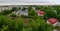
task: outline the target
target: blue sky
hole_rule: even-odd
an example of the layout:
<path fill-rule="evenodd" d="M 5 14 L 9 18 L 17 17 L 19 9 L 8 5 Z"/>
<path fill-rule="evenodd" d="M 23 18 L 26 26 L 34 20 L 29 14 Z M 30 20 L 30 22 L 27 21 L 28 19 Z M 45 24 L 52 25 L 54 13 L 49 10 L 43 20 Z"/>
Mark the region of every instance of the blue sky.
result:
<path fill-rule="evenodd" d="M 56 4 L 60 4 L 60 0 L 0 0 L 0 4 L 4 3 L 3 4 L 9 3 L 7 4 L 14 3 L 21 3 L 19 2 L 27 3 L 45 3 Z"/>

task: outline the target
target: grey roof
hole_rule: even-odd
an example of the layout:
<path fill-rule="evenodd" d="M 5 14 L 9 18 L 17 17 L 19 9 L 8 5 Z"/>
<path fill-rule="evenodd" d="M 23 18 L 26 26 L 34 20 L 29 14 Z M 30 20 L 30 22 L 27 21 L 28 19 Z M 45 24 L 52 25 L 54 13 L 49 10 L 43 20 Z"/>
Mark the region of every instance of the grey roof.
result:
<path fill-rule="evenodd" d="M 60 4 L 60 0 L 0 0 L 0 5 L 27 5 L 32 4 L 32 3 L 36 5 L 37 4 L 46 4 L 55 5 L 55 4 L 59 5 Z"/>
<path fill-rule="evenodd" d="M 22 11 L 23 10 L 19 10 L 12 13 L 15 13 L 17 15 L 19 12 L 20 14 L 21 15 L 28 15 L 28 10 Z"/>

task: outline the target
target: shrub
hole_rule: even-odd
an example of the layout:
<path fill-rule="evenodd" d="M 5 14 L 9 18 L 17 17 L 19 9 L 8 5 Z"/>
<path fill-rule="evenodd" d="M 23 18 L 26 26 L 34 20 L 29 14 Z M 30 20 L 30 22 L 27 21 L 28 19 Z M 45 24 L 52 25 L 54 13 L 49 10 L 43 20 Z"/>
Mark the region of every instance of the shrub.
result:
<path fill-rule="evenodd" d="M 21 30 L 23 26 L 23 20 L 19 18 L 16 18 L 15 21 L 15 28 L 13 28 L 17 30 L 15 31 L 20 30 Z"/>
<path fill-rule="evenodd" d="M 57 18 L 60 23 L 60 14 L 59 15 L 58 13 Z"/>
<path fill-rule="evenodd" d="M 49 18 L 56 18 L 57 14 L 51 10 L 47 10 L 49 11 L 46 11 L 46 16 Z"/>
<path fill-rule="evenodd" d="M 11 14 L 10 16 L 12 17 L 16 17 L 16 14 Z"/>
<path fill-rule="evenodd" d="M 0 30 L 3 31 L 10 31 L 8 28 L 8 26 L 2 26 L 4 27 Z"/>
<path fill-rule="evenodd" d="M 60 14 L 60 6 L 53 6 L 53 7 L 57 12 L 57 14 Z"/>
<path fill-rule="evenodd" d="M 54 27 L 50 24 L 46 24 L 46 31 L 53 31 Z"/>
<path fill-rule="evenodd" d="M 0 26 L 2 30 L 2 31 L 7 31 L 10 26 L 13 26 L 14 24 L 14 22 L 12 22 L 11 18 L 9 18 L 5 16 L 1 15 L 0 20 L 1 18 L 2 22 L 1 20 L 2 24 L 0 22 L 1 26 Z M 8 28 L 7 27 L 8 25 Z M 4 29 L 2 29 L 2 28 L 3 28 Z M 6 27 L 6 30 L 5 29 Z"/>
<path fill-rule="evenodd" d="M 16 7 L 14 7 L 13 6 L 12 11 L 16 11 L 20 9 Z"/>
<path fill-rule="evenodd" d="M 28 16 L 22 15 L 20 16 L 23 18 L 30 18 Z"/>
<path fill-rule="evenodd" d="M 25 11 L 26 8 L 23 8 L 22 11 Z"/>
<path fill-rule="evenodd" d="M 36 12 L 34 10 L 30 10 L 28 14 L 28 17 L 33 18 L 33 19 L 37 17 L 38 16 Z"/>
<path fill-rule="evenodd" d="M 1 12 L 0 11 L 1 15 L 6 15 L 11 13 L 13 11 L 11 10 L 5 10 Z"/>

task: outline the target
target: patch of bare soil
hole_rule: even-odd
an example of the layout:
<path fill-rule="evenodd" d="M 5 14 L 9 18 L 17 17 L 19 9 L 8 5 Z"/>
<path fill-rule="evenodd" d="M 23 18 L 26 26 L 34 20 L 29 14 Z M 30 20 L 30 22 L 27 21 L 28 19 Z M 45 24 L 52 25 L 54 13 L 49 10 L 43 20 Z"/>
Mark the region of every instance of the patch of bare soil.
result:
<path fill-rule="evenodd" d="M 24 18 L 24 22 L 23 25 L 25 26 L 29 26 L 29 18 Z"/>

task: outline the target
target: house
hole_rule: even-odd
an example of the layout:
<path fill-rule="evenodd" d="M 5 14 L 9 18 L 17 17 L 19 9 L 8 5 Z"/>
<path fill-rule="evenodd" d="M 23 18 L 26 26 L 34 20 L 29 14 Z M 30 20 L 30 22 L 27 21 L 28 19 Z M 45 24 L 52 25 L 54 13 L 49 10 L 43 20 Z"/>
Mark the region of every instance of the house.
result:
<path fill-rule="evenodd" d="M 0 4 L 0 12 L 6 10 L 10 10 L 14 7 L 20 8 L 19 7 L 18 5 L 9 5 L 1 6 Z"/>
<path fill-rule="evenodd" d="M 20 5 L 0 5 L 0 12 L 6 10 L 10 10 L 14 7 L 21 8 L 21 10 L 24 6 L 26 8 L 30 6 L 24 5 L 26 6 Z"/>
<path fill-rule="evenodd" d="M 39 11 L 37 12 L 38 16 L 42 16 L 40 17 L 44 16 L 45 12 L 43 11 Z"/>
<path fill-rule="evenodd" d="M 17 15 L 23 15 L 28 16 L 28 9 L 25 9 L 25 11 L 21 10 L 20 10 L 13 12 Z"/>
<path fill-rule="evenodd" d="M 28 7 L 30 6 L 24 5 L 26 6 L 22 5 L 7 5 L 3 6 L 5 5 L 1 6 L 0 4 L 0 12 L 6 10 L 11 10 L 13 7 L 22 8 L 16 11 L 12 12 L 12 15 L 14 12 L 17 16 L 19 14 L 20 15 L 24 15 L 28 16 Z M 26 8 L 24 11 L 22 10 L 24 6 L 24 8 Z"/>
<path fill-rule="evenodd" d="M 47 24 L 52 24 L 53 26 L 57 26 L 59 22 L 58 21 L 56 18 L 50 18 L 47 20 Z"/>

